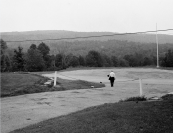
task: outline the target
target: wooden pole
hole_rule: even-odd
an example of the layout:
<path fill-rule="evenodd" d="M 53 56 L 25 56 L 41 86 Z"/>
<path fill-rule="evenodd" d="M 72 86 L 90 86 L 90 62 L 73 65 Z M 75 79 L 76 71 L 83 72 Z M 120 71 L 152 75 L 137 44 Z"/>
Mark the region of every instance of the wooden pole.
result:
<path fill-rule="evenodd" d="M 57 71 L 55 71 L 54 78 L 54 86 L 56 86 L 56 82 L 57 76 L 56 78 L 57 74 Z"/>
<path fill-rule="evenodd" d="M 157 28 L 157 22 L 156 24 L 156 37 L 157 49 L 157 68 L 159 68 L 159 56 L 158 45 L 158 41 Z"/>
<path fill-rule="evenodd" d="M 142 79 L 139 79 L 140 89 L 140 96 L 143 96 L 142 85 Z"/>

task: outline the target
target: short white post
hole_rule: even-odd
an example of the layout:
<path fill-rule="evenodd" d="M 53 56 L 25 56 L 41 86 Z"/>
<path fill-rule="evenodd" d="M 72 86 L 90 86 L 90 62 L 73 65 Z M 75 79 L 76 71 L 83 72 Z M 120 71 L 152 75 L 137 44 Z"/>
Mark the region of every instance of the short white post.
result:
<path fill-rule="evenodd" d="M 57 76 L 56 78 L 57 74 L 57 71 L 55 71 L 54 78 L 54 86 L 56 86 L 56 82 Z"/>
<path fill-rule="evenodd" d="M 140 89 L 140 96 L 143 96 L 142 85 L 142 79 L 139 79 Z"/>

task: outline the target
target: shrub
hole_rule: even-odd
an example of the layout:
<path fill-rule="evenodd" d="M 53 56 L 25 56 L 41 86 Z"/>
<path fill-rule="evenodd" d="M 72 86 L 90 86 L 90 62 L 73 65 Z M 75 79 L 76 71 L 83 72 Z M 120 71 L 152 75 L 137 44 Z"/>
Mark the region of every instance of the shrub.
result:
<path fill-rule="evenodd" d="M 172 99 L 173 101 L 173 94 L 167 94 L 161 97 L 163 100 L 171 100 Z"/>
<path fill-rule="evenodd" d="M 125 100 L 121 100 L 118 102 L 122 102 L 133 101 L 146 101 L 148 99 L 144 96 L 136 96 L 138 97 L 134 97 L 126 98 Z"/>

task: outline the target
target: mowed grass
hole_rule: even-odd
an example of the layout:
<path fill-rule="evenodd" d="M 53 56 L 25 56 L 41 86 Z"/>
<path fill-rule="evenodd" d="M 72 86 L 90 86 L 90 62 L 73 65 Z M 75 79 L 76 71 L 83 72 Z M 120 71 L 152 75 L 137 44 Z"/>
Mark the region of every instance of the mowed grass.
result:
<path fill-rule="evenodd" d="M 12 96 L 20 95 L 25 94 L 37 92 L 39 90 L 34 89 L 34 87 L 36 87 L 38 82 L 41 81 L 46 81 L 47 79 L 43 77 L 36 75 L 29 74 L 13 73 L 1 73 L 1 97 Z"/>
<path fill-rule="evenodd" d="M 27 94 L 44 92 L 53 91 L 62 91 L 76 89 L 88 89 L 92 87 L 90 86 L 94 86 L 96 88 L 104 87 L 105 85 L 103 84 L 90 82 L 79 80 L 74 80 L 74 81 L 57 78 L 57 84 L 60 86 L 56 87 L 51 86 L 53 85 L 47 86 L 43 86 L 45 82 L 49 80 L 48 78 L 40 76 L 41 75 L 33 74 L 15 73 L 1 73 L 1 97 L 15 96 L 20 95 Z"/>
<path fill-rule="evenodd" d="M 146 102 L 139 102 L 137 103 L 133 101 L 129 102 L 122 102 L 116 103 L 106 104 L 99 106 L 91 107 L 68 115 L 55 118 L 44 121 L 24 128 L 16 130 L 10 133 L 171 133 L 173 130 L 173 99 L 169 98 L 168 100 L 158 101 Z"/>

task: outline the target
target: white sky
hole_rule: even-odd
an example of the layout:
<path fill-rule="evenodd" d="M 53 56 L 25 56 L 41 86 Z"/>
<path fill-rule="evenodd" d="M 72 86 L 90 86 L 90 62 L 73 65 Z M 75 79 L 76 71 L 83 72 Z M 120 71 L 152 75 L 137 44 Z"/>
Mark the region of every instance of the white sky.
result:
<path fill-rule="evenodd" d="M 98 32 L 106 31 L 123 33 L 124 32 L 134 32 L 152 30 L 156 30 L 156 22 L 159 29 L 173 29 L 173 0 L 0 0 L 0 31 L 3 32 L 20 31 L 43 30 L 58 30 L 81 31 L 88 31 L 86 32 L 95 31 L 100 31 Z"/>

